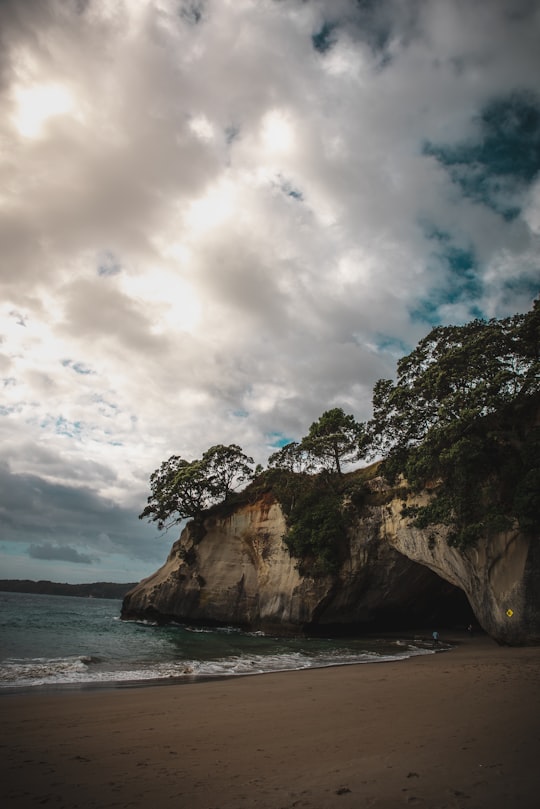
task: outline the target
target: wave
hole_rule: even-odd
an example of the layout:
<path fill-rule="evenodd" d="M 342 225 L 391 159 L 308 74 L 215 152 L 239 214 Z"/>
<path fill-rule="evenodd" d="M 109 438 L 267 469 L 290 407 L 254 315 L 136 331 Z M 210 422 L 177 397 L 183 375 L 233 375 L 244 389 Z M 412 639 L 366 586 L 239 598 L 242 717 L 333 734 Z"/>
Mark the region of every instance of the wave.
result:
<path fill-rule="evenodd" d="M 241 654 L 210 660 L 187 659 L 163 662 L 130 662 L 110 661 L 91 655 L 84 655 L 62 658 L 13 659 L 4 661 L 0 666 L 0 689 L 42 686 L 107 684 L 187 679 L 242 676 L 278 672 L 368 663 L 380 663 L 403 660 L 418 655 L 433 654 L 436 650 L 412 645 L 404 645 L 391 654 L 370 651 L 349 653 L 343 650 L 332 650 L 319 654 L 308 654 L 302 651 L 270 654 Z"/>

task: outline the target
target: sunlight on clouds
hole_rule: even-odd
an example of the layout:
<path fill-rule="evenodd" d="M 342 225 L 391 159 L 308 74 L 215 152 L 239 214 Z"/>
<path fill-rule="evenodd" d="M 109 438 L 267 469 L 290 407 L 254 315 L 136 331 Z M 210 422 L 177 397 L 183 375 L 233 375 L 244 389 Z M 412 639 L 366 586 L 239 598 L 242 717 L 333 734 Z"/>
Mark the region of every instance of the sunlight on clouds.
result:
<path fill-rule="evenodd" d="M 207 141 L 211 140 L 214 136 L 214 128 L 206 116 L 202 115 L 193 118 L 190 122 L 189 127 L 194 134 L 202 140 Z"/>
<path fill-rule="evenodd" d="M 48 120 L 71 112 L 75 105 L 71 94 L 64 86 L 57 84 L 43 84 L 30 87 L 20 88 L 14 92 L 17 108 L 13 119 L 18 132 L 25 137 L 33 139 L 40 137 Z"/>
<path fill-rule="evenodd" d="M 37 316 L 29 316 L 5 306 L 0 312 L 0 322 L 2 330 L 3 344 L 3 353 L 9 359 L 14 370 L 18 372 L 29 367 L 37 367 L 42 373 L 46 370 L 50 362 L 55 360 L 61 353 L 62 342 L 54 337 L 50 325 Z"/>
<path fill-rule="evenodd" d="M 273 110 L 264 117 L 262 128 L 262 139 L 265 149 L 273 153 L 282 153 L 290 151 L 295 142 L 294 129 L 284 114 L 277 110 Z"/>
<path fill-rule="evenodd" d="M 198 199 L 191 203 L 185 217 L 187 226 L 197 233 L 202 233 L 220 226 L 231 216 L 235 207 L 235 191 L 230 183 L 221 183 L 209 191 L 204 197 Z"/>
<path fill-rule="evenodd" d="M 343 77 L 356 80 L 361 83 L 365 83 L 365 78 L 366 72 L 369 67 L 369 60 L 367 54 L 359 45 L 359 43 L 345 42 L 341 42 L 336 44 L 328 53 L 324 58 L 324 68 L 327 73 L 334 78 Z"/>
<path fill-rule="evenodd" d="M 201 316 L 201 306 L 197 294 L 191 285 L 169 269 L 153 267 L 146 274 L 135 277 L 124 278 L 121 285 L 125 294 L 133 298 L 138 298 L 146 308 L 150 307 L 155 312 L 153 332 L 157 334 L 167 333 L 171 330 L 192 332 L 198 324 Z"/>
<path fill-rule="evenodd" d="M 189 261 L 192 256 L 192 252 L 185 245 L 180 242 L 174 242 L 169 244 L 165 243 L 160 239 L 156 238 L 155 242 L 163 257 L 167 259 L 172 259 L 179 262 L 184 265 L 188 264 Z"/>

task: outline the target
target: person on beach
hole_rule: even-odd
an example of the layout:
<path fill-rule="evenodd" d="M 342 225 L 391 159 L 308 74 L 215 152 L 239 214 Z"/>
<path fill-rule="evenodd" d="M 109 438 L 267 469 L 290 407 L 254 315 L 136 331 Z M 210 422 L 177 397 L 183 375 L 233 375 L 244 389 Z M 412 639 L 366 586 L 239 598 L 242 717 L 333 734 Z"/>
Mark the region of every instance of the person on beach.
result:
<path fill-rule="evenodd" d="M 434 630 L 432 634 L 432 637 L 435 645 L 436 643 L 436 646 L 439 642 L 439 634 L 437 630 Z"/>

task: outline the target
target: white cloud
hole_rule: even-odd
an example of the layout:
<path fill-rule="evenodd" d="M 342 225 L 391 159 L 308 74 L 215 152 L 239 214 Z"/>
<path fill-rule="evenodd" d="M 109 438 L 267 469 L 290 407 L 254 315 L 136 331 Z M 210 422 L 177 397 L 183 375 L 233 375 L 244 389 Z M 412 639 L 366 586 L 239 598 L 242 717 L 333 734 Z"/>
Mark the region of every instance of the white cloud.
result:
<path fill-rule="evenodd" d="M 298 439 L 327 407 L 342 406 L 360 419 L 368 418 L 373 382 L 392 373 L 399 346 L 412 346 L 430 327 L 417 316 L 430 303 L 439 321 L 466 319 L 479 309 L 489 316 L 501 316 L 530 307 L 538 246 L 538 196 L 533 183 L 520 198 L 522 213 L 511 220 L 462 192 L 441 160 L 426 152 L 426 143 L 453 149 L 478 137 L 480 115 L 490 101 L 515 92 L 537 92 L 539 11 L 536 3 L 442 1 L 360 4 L 345 0 L 180 3 L 166 0 L 131 3 L 42 1 L 23 4 L 10 0 L 0 5 L 0 139 L 0 237 L 3 246 L 0 340 L 0 432 L 7 475 L 26 476 L 57 488 L 67 510 L 74 488 L 86 487 L 100 505 L 93 536 L 54 538 L 57 547 L 117 565 L 118 550 L 95 538 L 110 533 L 107 502 L 124 523 L 144 507 L 149 473 L 173 452 L 192 459 L 214 443 L 237 443 L 264 464 L 274 434 Z M 153 567 L 163 557 L 163 544 L 154 551 L 154 529 L 137 523 L 139 540 L 120 551 Z M 449 246 L 474 255 L 477 285 L 467 290 L 443 253 Z M 10 532 L 10 542 L 42 547 L 28 529 Z M 49 525 L 62 524 L 60 505 Z"/>

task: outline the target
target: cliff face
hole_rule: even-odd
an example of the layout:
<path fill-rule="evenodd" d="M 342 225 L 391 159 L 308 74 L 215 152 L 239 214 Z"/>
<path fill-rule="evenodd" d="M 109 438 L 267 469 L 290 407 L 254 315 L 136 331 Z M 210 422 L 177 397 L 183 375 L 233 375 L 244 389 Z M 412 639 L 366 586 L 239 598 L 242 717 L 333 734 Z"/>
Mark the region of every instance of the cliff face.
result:
<path fill-rule="evenodd" d="M 401 515 L 403 497 L 364 508 L 348 532 L 347 552 L 337 576 L 310 577 L 301 575 L 283 542 L 285 519 L 279 504 L 269 492 L 254 503 L 240 505 L 231 511 L 213 510 L 198 536 L 189 524 L 173 547 L 164 566 L 125 595 L 122 617 L 236 625 L 276 632 L 321 631 L 326 627 L 370 625 L 386 621 L 388 625 L 423 620 L 437 620 L 444 611 L 464 608 L 457 588 L 465 593 L 478 623 L 497 641 L 511 644 L 540 643 L 539 562 L 536 546 L 517 532 L 502 533 L 464 553 L 447 546 L 443 531 L 413 529 Z M 371 487 L 385 488 L 380 480 L 374 480 Z"/>
<path fill-rule="evenodd" d="M 478 622 L 487 633 L 500 643 L 515 645 L 540 643 L 540 556 L 537 537 L 532 538 L 520 533 L 517 529 L 495 534 L 479 541 L 475 547 L 462 551 L 449 546 L 446 541 L 447 528 L 419 530 L 413 527 L 401 515 L 403 501 L 392 500 L 381 512 L 381 538 L 410 559 L 428 567 L 439 576 L 463 590 L 466 595 Z M 422 505 L 422 498 L 409 498 L 406 505 Z"/>

